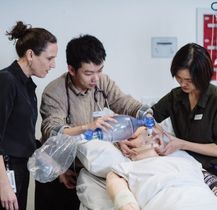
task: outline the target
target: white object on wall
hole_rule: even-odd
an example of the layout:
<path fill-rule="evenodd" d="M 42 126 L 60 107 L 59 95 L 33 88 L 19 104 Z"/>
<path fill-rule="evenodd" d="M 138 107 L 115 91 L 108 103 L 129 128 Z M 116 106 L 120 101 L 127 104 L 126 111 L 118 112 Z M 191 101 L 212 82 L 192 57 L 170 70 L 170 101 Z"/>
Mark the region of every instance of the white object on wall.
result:
<path fill-rule="evenodd" d="M 155 58 L 172 58 L 177 50 L 177 38 L 175 37 L 152 37 L 151 40 L 151 45 L 152 57 Z"/>

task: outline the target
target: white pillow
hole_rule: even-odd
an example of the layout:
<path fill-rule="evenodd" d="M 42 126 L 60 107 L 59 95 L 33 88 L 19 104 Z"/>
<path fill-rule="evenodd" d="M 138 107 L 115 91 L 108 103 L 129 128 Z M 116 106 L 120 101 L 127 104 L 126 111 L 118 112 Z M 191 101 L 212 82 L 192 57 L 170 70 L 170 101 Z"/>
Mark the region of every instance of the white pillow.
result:
<path fill-rule="evenodd" d="M 117 164 L 121 162 L 131 161 L 131 160 L 123 155 L 119 149 L 115 147 L 112 143 L 99 140 L 91 140 L 93 141 L 88 141 L 83 143 L 78 146 L 77 151 L 77 156 L 85 168 L 91 173 L 95 175 L 100 177 L 105 178 L 108 172 L 112 171 L 112 166 Z"/>

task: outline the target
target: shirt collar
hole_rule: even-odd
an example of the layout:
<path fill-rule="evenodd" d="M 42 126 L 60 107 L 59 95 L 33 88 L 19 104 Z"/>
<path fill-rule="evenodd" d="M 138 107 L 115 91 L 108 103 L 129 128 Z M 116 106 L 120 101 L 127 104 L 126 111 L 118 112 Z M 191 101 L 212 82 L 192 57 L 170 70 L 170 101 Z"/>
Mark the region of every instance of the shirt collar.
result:
<path fill-rule="evenodd" d="M 179 102 L 177 103 L 182 102 L 187 108 L 189 103 L 188 98 L 188 94 L 182 91 L 183 90 L 179 87 L 177 92 L 176 93 L 175 98 L 176 96 L 176 101 Z"/>
<path fill-rule="evenodd" d="M 11 71 L 24 85 L 28 85 L 29 84 L 33 86 L 33 88 L 36 88 L 36 86 L 31 77 L 27 77 L 24 73 L 17 61 L 15 60 L 11 65 L 12 69 L 11 67 L 12 71 Z"/>
<path fill-rule="evenodd" d="M 73 83 L 71 76 L 68 74 L 67 73 L 67 77 L 66 75 L 68 81 L 67 82 L 68 86 L 73 92 L 76 96 L 80 96 L 79 95 L 83 96 L 87 94 L 89 89 L 88 88 L 85 92 L 81 92 L 81 91 L 77 89 Z"/>
<path fill-rule="evenodd" d="M 207 89 L 204 93 L 200 98 L 198 103 L 197 106 L 199 106 L 203 108 L 205 108 L 210 94 L 211 94 L 212 85 L 210 84 Z M 187 106 L 189 102 L 188 95 L 188 94 L 182 91 L 181 88 L 180 88 L 176 95 L 177 102 L 178 101 L 183 101 L 181 102 Z"/>

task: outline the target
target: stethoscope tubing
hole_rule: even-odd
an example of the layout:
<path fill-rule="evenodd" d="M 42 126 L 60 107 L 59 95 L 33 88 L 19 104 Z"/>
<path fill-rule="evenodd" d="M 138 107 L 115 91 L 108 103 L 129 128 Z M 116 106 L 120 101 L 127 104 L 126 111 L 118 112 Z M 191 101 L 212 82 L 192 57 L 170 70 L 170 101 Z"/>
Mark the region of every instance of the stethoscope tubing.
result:
<path fill-rule="evenodd" d="M 70 78 L 70 76 L 68 72 L 65 79 L 65 85 L 67 100 L 67 111 L 66 122 L 69 126 L 71 124 L 71 120 L 70 115 L 71 111 L 70 110 L 70 97 L 69 92 L 68 81 Z M 94 100 L 97 106 L 100 111 L 103 111 L 104 106 L 103 108 L 99 105 L 97 97 L 98 93 L 101 93 L 102 94 L 105 101 L 105 106 L 109 109 L 110 109 L 109 104 L 107 98 L 108 98 L 104 90 L 103 90 L 96 86 L 95 88 L 94 95 Z"/>

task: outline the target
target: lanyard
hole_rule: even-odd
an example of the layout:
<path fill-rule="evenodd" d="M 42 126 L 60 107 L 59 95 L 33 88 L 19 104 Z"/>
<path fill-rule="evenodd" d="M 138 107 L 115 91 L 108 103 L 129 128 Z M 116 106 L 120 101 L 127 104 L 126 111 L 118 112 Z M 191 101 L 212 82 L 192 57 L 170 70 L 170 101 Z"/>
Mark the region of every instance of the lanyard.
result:
<path fill-rule="evenodd" d="M 68 87 L 68 81 L 70 76 L 69 73 L 67 73 L 65 81 L 65 86 L 67 98 L 67 111 L 66 122 L 68 125 L 71 124 L 70 109 L 70 99 Z"/>
<path fill-rule="evenodd" d="M 3 156 L 6 170 L 9 170 L 9 156 L 7 155 L 5 155 Z"/>

